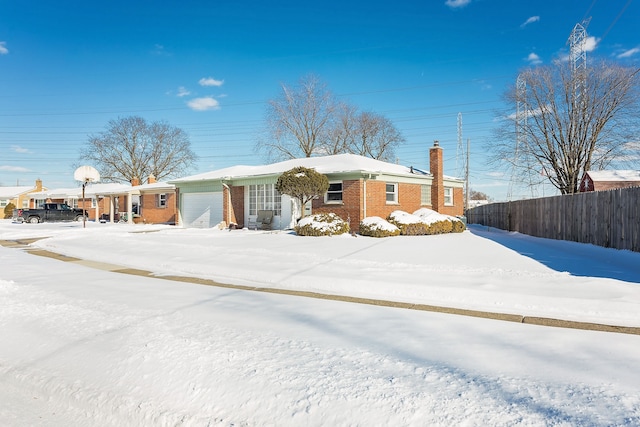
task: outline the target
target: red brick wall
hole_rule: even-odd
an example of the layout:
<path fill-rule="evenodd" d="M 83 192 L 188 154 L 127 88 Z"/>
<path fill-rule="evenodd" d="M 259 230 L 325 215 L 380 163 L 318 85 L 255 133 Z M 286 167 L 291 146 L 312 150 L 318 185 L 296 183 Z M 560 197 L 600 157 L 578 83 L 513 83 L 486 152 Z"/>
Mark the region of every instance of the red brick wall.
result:
<path fill-rule="evenodd" d="M 454 204 L 453 206 L 448 206 L 444 205 L 437 211 L 442 214 L 455 216 L 459 216 L 463 215 L 464 211 L 464 192 L 462 188 L 453 188 L 453 192 Z"/>
<path fill-rule="evenodd" d="M 351 229 L 357 231 L 362 217 L 362 180 L 346 180 L 342 182 L 343 186 L 343 200 L 342 204 L 333 203 L 329 204 L 324 204 L 324 195 L 312 202 L 312 214 L 323 213 L 334 213 L 341 217 L 344 221 L 349 221 Z"/>
<path fill-rule="evenodd" d="M 223 187 L 223 219 L 224 221 L 236 223 L 240 227 L 244 226 L 244 186 L 232 186 L 228 189 Z M 230 193 L 231 205 L 229 207 L 229 195 Z"/>
<path fill-rule="evenodd" d="M 173 224 L 177 222 L 176 194 L 175 192 L 166 193 L 166 205 L 164 208 L 156 206 L 156 194 L 145 194 L 140 196 L 140 208 L 141 213 L 140 218 L 136 221 L 153 224 L 154 223 L 169 223 Z"/>
<path fill-rule="evenodd" d="M 600 191 L 616 189 L 621 188 L 625 188 L 636 187 L 640 186 L 640 182 L 634 181 L 612 181 L 610 182 L 600 181 L 598 182 L 593 182 L 593 191 Z"/>

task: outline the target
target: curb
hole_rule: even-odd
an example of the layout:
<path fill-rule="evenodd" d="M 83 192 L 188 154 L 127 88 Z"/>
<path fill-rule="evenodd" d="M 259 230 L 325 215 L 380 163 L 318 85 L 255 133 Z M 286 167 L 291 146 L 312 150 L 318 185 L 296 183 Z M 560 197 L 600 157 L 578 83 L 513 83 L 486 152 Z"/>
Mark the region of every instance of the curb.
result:
<path fill-rule="evenodd" d="M 30 254 L 72 263 L 87 267 L 121 274 L 125 274 L 164 280 L 240 290 L 336 301 L 369 305 L 457 315 L 541 326 L 636 335 L 640 335 L 640 327 L 623 326 L 564 320 L 560 319 L 483 311 L 458 308 L 382 300 L 313 292 L 228 284 L 219 282 L 209 279 L 195 277 L 171 275 L 159 275 L 147 270 L 124 267 L 119 265 L 96 261 L 92 261 L 64 255 L 42 249 L 29 248 L 30 244 L 40 239 L 36 239 L 0 240 L 0 246 L 18 249 L 23 249 Z"/>

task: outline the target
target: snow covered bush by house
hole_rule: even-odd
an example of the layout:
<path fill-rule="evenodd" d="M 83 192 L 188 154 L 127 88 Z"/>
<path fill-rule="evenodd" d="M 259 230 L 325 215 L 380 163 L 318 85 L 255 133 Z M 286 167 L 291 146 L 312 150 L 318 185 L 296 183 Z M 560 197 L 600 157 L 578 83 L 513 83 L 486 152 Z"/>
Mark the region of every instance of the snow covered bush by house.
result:
<path fill-rule="evenodd" d="M 298 223 L 295 228 L 296 233 L 301 236 L 328 236 L 348 233 L 350 230 L 349 224 L 337 215 L 333 213 L 323 213 L 302 218 Z"/>
<path fill-rule="evenodd" d="M 360 222 L 359 233 L 364 236 L 377 237 L 383 237 L 396 236 L 400 234 L 400 229 L 396 226 L 387 221 L 382 218 L 375 216 L 371 217 L 367 217 Z"/>
<path fill-rule="evenodd" d="M 429 209 L 423 208 L 416 211 L 412 214 L 398 210 L 391 213 L 387 219 L 392 224 L 399 228 L 402 235 L 424 235 L 439 234 L 465 231 L 465 224 L 457 218 L 450 216 L 441 214 Z"/>

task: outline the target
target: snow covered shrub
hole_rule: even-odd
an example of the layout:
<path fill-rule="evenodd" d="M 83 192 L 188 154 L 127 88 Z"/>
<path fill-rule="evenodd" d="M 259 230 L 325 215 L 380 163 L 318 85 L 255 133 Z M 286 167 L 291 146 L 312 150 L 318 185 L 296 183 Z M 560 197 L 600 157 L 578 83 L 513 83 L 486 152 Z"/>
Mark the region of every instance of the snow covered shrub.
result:
<path fill-rule="evenodd" d="M 411 214 L 401 211 L 395 211 L 390 214 L 389 221 L 400 229 L 402 235 L 426 235 L 439 234 L 464 231 L 466 228 L 463 222 L 457 218 L 448 215 L 444 215 L 430 209 L 422 208 Z"/>
<path fill-rule="evenodd" d="M 376 217 L 369 217 L 365 218 L 360 222 L 359 233 L 364 236 L 377 237 L 383 237 L 396 236 L 400 234 L 400 229 L 394 225 L 387 221 L 379 217 L 375 216 Z"/>
<path fill-rule="evenodd" d="M 348 224 L 337 215 L 333 213 L 322 213 L 305 217 L 300 220 L 295 228 L 296 233 L 301 236 L 326 236 L 337 235 L 347 233 L 350 231 Z"/>
<path fill-rule="evenodd" d="M 453 217 L 451 218 L 452 224 L 452 232 L 455 233 L 460 233 L 466 230 L 466 227 L 463 221 L 458 218 Z"/>
<path fill-rule="evenodd" d="M 404 211 L 396 210 L 390 214 L 387 220 L 392 224 L 399 228 L 401 235 L 422 235 L 431 234 L 429 225 L 423 222 L 419 216 L 410 214 Z"/>
<path fill-rule="evenodd" d="M 424 208 L 414 211 L 414 214 L 420 217 L 425 223 L 430 224 L 433 229 L 433 234 L 457 232 L 463 232 L 466 228 L 465 224 L 458 218 L 450 215 L 444 215 L 430 209 Z"/>

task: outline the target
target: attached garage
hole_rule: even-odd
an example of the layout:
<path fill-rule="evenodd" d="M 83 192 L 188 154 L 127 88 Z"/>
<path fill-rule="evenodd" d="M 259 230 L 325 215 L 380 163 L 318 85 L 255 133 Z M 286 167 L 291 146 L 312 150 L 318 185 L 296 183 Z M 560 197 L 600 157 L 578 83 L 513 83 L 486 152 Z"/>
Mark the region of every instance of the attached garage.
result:
<path fill-rule="evenodd" d="M 187 228 L 210 228 L 220 223 L 223 219 L 223 192 L 205 192 L 203 193 L 186 193 L 182 194 L 182 201 L 180 209 L 182 218 L 182 225 Z"/>

